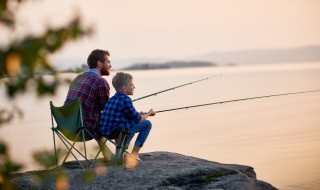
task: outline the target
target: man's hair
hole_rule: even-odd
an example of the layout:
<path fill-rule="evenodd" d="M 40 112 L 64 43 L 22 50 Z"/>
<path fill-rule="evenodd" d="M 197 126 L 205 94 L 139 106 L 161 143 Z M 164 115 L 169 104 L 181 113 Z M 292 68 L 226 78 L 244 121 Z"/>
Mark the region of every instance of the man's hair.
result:
<path fill-rule="evenodd" d="M 121 91 L 121 88 L 126 85 L 133 79 L 132 75 L 131 75 L 127 73 L 119 72 L 113 77 L 112 82 L 113 87 L 117 90 L 115 91 Z"/>
<path fill-rule="evenodd" d="M 97 66 L 98 61 L 104 62 L 105 60 L 105 55 L 110 56 L 110 54 L 107 50 L 103 50 L 97 49 L 95 50 L 93 50 L 88 57 L 87 60 L 88 67 L 91 69 L 92 68 L 96 68 Z"/>

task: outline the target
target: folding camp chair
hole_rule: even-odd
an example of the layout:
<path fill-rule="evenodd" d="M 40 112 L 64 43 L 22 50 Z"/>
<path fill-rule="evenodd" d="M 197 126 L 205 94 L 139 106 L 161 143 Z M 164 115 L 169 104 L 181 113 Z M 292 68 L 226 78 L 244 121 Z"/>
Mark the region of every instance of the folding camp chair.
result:
<path fill-rule="evenodd" d="M 115 154 L 112 160 L 112 163 L 118 165 L 123 163 L 123 157 L 122 157 L 124 152 L 127 152 L 125 153 L 130 154 L 125 150 L 129 147 L 127 147 L 128 134 L 125 128 L 126 127 L 118 127 L 107 139 L 113 144 L 117 147 L 116 148 Z M 109 139 L 116 139 L 116 141 L 114 142 L 111 140 Z"/>
<path fill-rule="evenodd" d="M 50 105 L 52 122 L 52 126 L 54 145 L 55 152 L 56 158 L 56 163 L 58 166 L 58 161 L 56 143 L 55 135 L 57 135 L 62 142 L 68 150 L 67 154 L 61 164 L 63 165 L 71 152 L 73 156 L 81 166 L 83 168 L 85 168 L 83 164 L 79 161 L 74 151 L 76 151 L 80 156 L 84 158 L 87 163 L 89 163 L 89 167 L 92 167 L 101 151 L 101 148 L 96 155 L 93 161 L 90 161 L 88 158 L 86 146 L 86 141 L 94 139 L 97 141 L 100 146 L 103 145 L 110 154 L 112 152 L 108 148 L 100 139 L 96 139 L 88 129 L 84 126 L 83 119 L 83 111 L 80 97 L 70 103 L 66 105 L 59 107 L 55 107 L 50 100 Z M 76 142 L 82 142 L 83 144 L 84 154 L 79 150 L 75 147 Z M 56 128 L 54 125 L 54 120 L 56 124 Z"/>
<path fill-rule="evenodd" d="M 96 161 L 98 156 L 101 151 L 101 147 L 100 149 L 93 160 L 94 161 L 89 160 L 87 155 L 86 142 L 87 141 L 94 139 L 98 142 L 99 146 L 105 146 L 105 150 L 110 154 L 113 155 L 109 148 L 104 144 L 107 142 L 103 142 L 99 139 L 96 139 L 88 129 L 84 126 L 83 119 L 83 111 L 81 101 L 79 97 L 68 104 L 60 107 L 55 107 L 50 100 L 50 105 L 52 122 L 52 126 L 54 146 L 56 158 L 56 163 L 58 166 L 58 161 L 56 143 L 55 136 L 56 134 L 68 150 L 67 154 L 61 164 L 62 165 L 65 163 L 70 153 L 75 158 L 82 168 L 86 168 L 78 159 L 73 150 L 77 152 L 80 156 L 84 158 L 87 163 L 89 163 L 89 168 L 91 168 Z M 114 157 L 118 164 L 122 157 L 124 150 L 125 152 L 125 147 L 127 136 L 125 131 L 120 130 L 116 137 L 114 137 L 118 139 L 117 143 L 113 142 L 111 139 L 106 139 L 116 146 L 116 154 Z M 76 142 L 83 142 L 84 154 L 79 150 L 75 146 Z M 56 127 L 55 127 L 54 123 L 56 123 Z"/>

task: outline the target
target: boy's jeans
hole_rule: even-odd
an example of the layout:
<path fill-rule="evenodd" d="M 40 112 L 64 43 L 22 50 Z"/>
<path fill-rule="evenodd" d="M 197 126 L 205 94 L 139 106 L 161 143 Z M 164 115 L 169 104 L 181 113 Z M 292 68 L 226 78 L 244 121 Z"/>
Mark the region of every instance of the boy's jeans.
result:
<path fill-rule="evenodd" d="M 148 120 L 143 121 L 143 122 L 136 125 L 132 128 L 128 129 L 127 127 L 127 131 L 128 135 L 127 147 L 129 146 L 130 142 L 134 136 L 136 134 L 134 133 L 139 133 L 137 138 L 135 142 L 135 146 L 140 147 L 142 147 L 148 136 L 152 126 L 151 122 Z"/>

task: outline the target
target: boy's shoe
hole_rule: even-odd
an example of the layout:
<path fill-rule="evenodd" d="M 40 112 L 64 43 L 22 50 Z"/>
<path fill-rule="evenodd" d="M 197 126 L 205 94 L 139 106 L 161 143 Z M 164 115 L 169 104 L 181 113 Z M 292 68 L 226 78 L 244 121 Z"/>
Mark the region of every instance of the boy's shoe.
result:
<path fill-rule="evenodd" d="M 127 170 L 131 171 L 135 170 L 136 166 L 137 167 L 139 160 L 141 161 L 140 158 L 132 154 L 124 154 L 124 163 Z"/>
<path fill-rule="evenodd" d="M 138 162 L 142 162 L 139 156 L 137 154 L 136 158 Z"/>
<path fill-rule="evenodd" d="M 125 157 L 131 155 L 129 156 L 133 156 L 134 158 L 134 155 L 126 153 L 125 151 L 123 154 L 123 158 L 125 161 Z M 142 161 L 138 155 L 136 157 L 135 155 L 136 160 L 140 162 L 142 162 Z"/>

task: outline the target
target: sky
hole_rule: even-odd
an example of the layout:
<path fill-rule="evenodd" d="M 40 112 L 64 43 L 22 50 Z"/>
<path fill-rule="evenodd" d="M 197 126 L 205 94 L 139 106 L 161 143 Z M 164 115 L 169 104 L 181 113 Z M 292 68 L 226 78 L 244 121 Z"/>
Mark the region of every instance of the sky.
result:
<path fill-rule="evenodd" d="M 127 61 L 142 60 L 184 60 L 196 56 L 213 52 L 223 52 L 252 49 L 288 48 L 320 44 L 320 0 L 196 0 L 112 0 L 70 0 L 66 1 L 60 0 L 43 0 L 41 1 L 32 1 L 25 3 L 17 10 L 20 26 L 16 32 L 21 34 L 28 33 L 39 34 L 44 31 L 45 27 L 54 27 L 61 26 L 66 23 L 76 14 L 81 14 L 85 26 L 92 26 L 95 30 L 94 35 L 69 44 L 52 56 L 53 61 L 65 64 L 79 64 L 80 61 L 85 62 L 88 55 L 94 49 L 106 49 L 110 51 L 111 55 L 110 59 L 115 67 Z"/>

